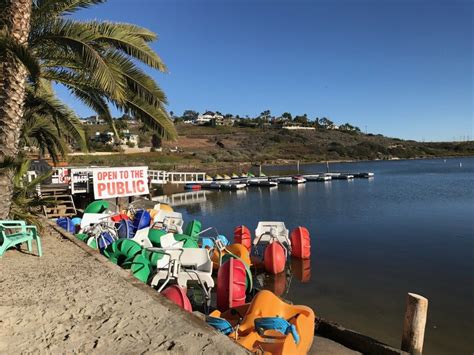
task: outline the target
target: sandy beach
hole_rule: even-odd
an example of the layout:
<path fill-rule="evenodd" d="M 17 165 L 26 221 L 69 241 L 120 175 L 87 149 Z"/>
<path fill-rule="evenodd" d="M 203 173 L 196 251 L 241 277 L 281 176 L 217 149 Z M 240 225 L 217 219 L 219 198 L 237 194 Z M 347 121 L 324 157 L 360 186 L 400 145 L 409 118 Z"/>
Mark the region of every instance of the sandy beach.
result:
<path fill-rule="evenodd" d="M 126 281 L 120 274 L 129 272 L 116 268 L 110 269 L 70 241 L 61 237 L 56 231 L 49 231 L 42 235 L 44 257 L 29 255 L 26 249 L 21 252 L 10 250 L 0 259 L 0 282 L 2 293 L 0 305 L 0 354 L 25 353 L 94 353 L 137 354 L 170 352 L 195 354 L 209 351 L 213 353 L 246 353 L 246 351 L 226 337 L 216 332 L 196 317 L 185 312 L 161 296 L 153 297 Z M 34 245 L 32 253 L 37 253 Z"/>

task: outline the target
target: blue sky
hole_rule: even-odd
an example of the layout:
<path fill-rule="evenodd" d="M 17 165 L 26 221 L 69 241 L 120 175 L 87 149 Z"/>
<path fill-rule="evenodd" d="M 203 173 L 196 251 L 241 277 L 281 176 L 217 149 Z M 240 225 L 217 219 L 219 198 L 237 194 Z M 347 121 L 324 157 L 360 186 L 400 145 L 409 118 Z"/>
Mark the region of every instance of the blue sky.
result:
<path fill-rule="evenodd" d="M 469 0 L 323 0 L 110 0 L 105 4 L 77 12 L 74 17 L 80 19 L 102 19 L 134 23 L 156 31 L 161 39 L 152 45 L 168 66 L 169 74 L 150 72 L 166 92 L 169 100 L 169 109 L 180 114 L 186 109 L 194 109 L 201 112 L 207 109 L 252 116 L 269 108 L 275 116 L 287 111 L 297 114 L 307 113 L 310 118 L 327 116 L 337 123 L 349 122 L 369 131 L 395 137 L 420 140 L 458 140 L 473 135 L 473 2 Z M 60 95 L 83 116 L 90 112 L 61 91 Z"/>

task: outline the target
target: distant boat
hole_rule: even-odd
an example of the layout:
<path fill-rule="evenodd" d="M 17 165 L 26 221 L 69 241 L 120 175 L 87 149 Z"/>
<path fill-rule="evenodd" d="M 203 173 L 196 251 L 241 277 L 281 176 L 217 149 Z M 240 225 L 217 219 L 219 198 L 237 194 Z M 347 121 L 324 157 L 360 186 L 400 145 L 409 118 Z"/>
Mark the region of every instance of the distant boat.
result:
<path fill-rule="evenodd" d="M 216 176 L 215 174 L 214 180 L 217 181 L 225 179 L 221 176 L 222 175 L 217 174 Z"/>
<path fill-rule="evenodd" d="M 354 175 L 348 174 L 338 174 L 334 175 L 331 175 L 332 179 L 341 180 L 349 180 L 354 179 Z"/>
<path fill-rule="evenodd" d="M 220 182 L 214 182 L 205 187 L 210 189 L 227 190 L 238 190 L 243 189 L 248 185 L 244 183 L 238 183 Z"/>
<path fill-rule="evenodd" d="M 225 180 L 230 180 L 231 178 L 229 175 L 225 174 L 223 176 L 224 181 Z"/>
<path fill-rule="evenodd" d="M 235 174 L 237 173 L 232 173 L 231 178 L 234 179 L 239 178 L 239 175 Z"/>
<path fill-rule="evenodd" d="M 319 174 L 315 174 L 317 175 L 305 175 L 304 178 L 308 181 L 329 181 L 332 179 L 331 176 L 321 175 Z"/>
<path fill-rule="evenodd" d="M 248 181 L 248 185 L 250 186 L 267 187 L 276 187 L 278 186 L 278 182 L 274 181 L 271 181 L 267 179 L 251 179 Z"/>
<path fill-rule="evenodd" d="M 297 175 L 290 177 L 278 178 L 278 182 L 284 184 L 301 184 L 306 183 L 306 179 L 301 175 Z"/>
<path fill-rule="evenodd" d="M 201 190 L 202 188 L 203 187 L 199 184 L 187 184 L 183 187 L 187 190 Z"/>
<path fill-rule="evenodd" d="M 292 183 L 297 184 L 299 184 L 306 183 L 306 179 L 301 175 L 296 175 L 291 178 L 292 182 Z"/>

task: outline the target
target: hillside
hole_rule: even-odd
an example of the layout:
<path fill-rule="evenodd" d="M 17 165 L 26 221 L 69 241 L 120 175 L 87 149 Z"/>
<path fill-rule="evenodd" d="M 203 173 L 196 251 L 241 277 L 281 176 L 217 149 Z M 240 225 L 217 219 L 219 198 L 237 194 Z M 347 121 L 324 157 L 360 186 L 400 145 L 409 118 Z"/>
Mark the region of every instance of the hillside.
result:
<path fill-rule="evenodd" d="M 117 165 L 142 163 L 157 168 L 186 168 L 195 169 L 205 167 L 209 169 L 227 166 L 261 163 L 266 164 L 276 164 L 296 160 L 303 162 L 347 160 L 398 159 L 474 155 L 474 141 L 464 142 L 424 143 L 384 137 L 380 135 L 365 134 L 332 130 L 298 131 L 290 131 L 283 129 L 268 128 L 216 127 L 195 126 L 182 124 L 177 126 L 180 138 L 175 142 L 164 142 L 163 152 L 156 152 L 133 154 L 127 154 L 125 160 L 122 154 L 118 156 L 90 156 L 70 157 L 70 164 L 100 164 Z M 148 141 L 151 137 L 142 135 L 142 141 Z M 179 148 L 178 152 L 171 152 L 175 147 Z"/>

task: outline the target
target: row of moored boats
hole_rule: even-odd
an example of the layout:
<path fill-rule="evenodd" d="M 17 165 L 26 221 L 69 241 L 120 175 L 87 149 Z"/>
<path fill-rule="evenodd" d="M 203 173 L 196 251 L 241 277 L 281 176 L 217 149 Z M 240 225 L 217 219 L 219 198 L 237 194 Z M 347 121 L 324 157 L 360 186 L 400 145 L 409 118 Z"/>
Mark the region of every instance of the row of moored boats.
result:
<path fill-rule="evenodd" d="M 243 189 L 249 186 L 262 187 L 276 187 L 280 184 L 303 184 L 308 181 L 327 182 L 333 180 L 351 180 L 357 177 L 360 178 L 370 178 L 374 176 L 374 174 L 369 172 L 370 173 L 358 173 L 354 174 L 342 173 L 330 173 L 303 175 L 299 175 L 276 177 L 268 177 L 263 174 L 257 177 L 250 173 L 239 176 L 236 173 L 231 176 L 225 174 L 221 175 L 217 175 L 213 178 L 209 176 L 206 177 L 206 181 L 194 183 L 192 183 L 185 185 L 185 189 L 190 190 L 211 189 L 228 190 L 234 190 Z"/>

